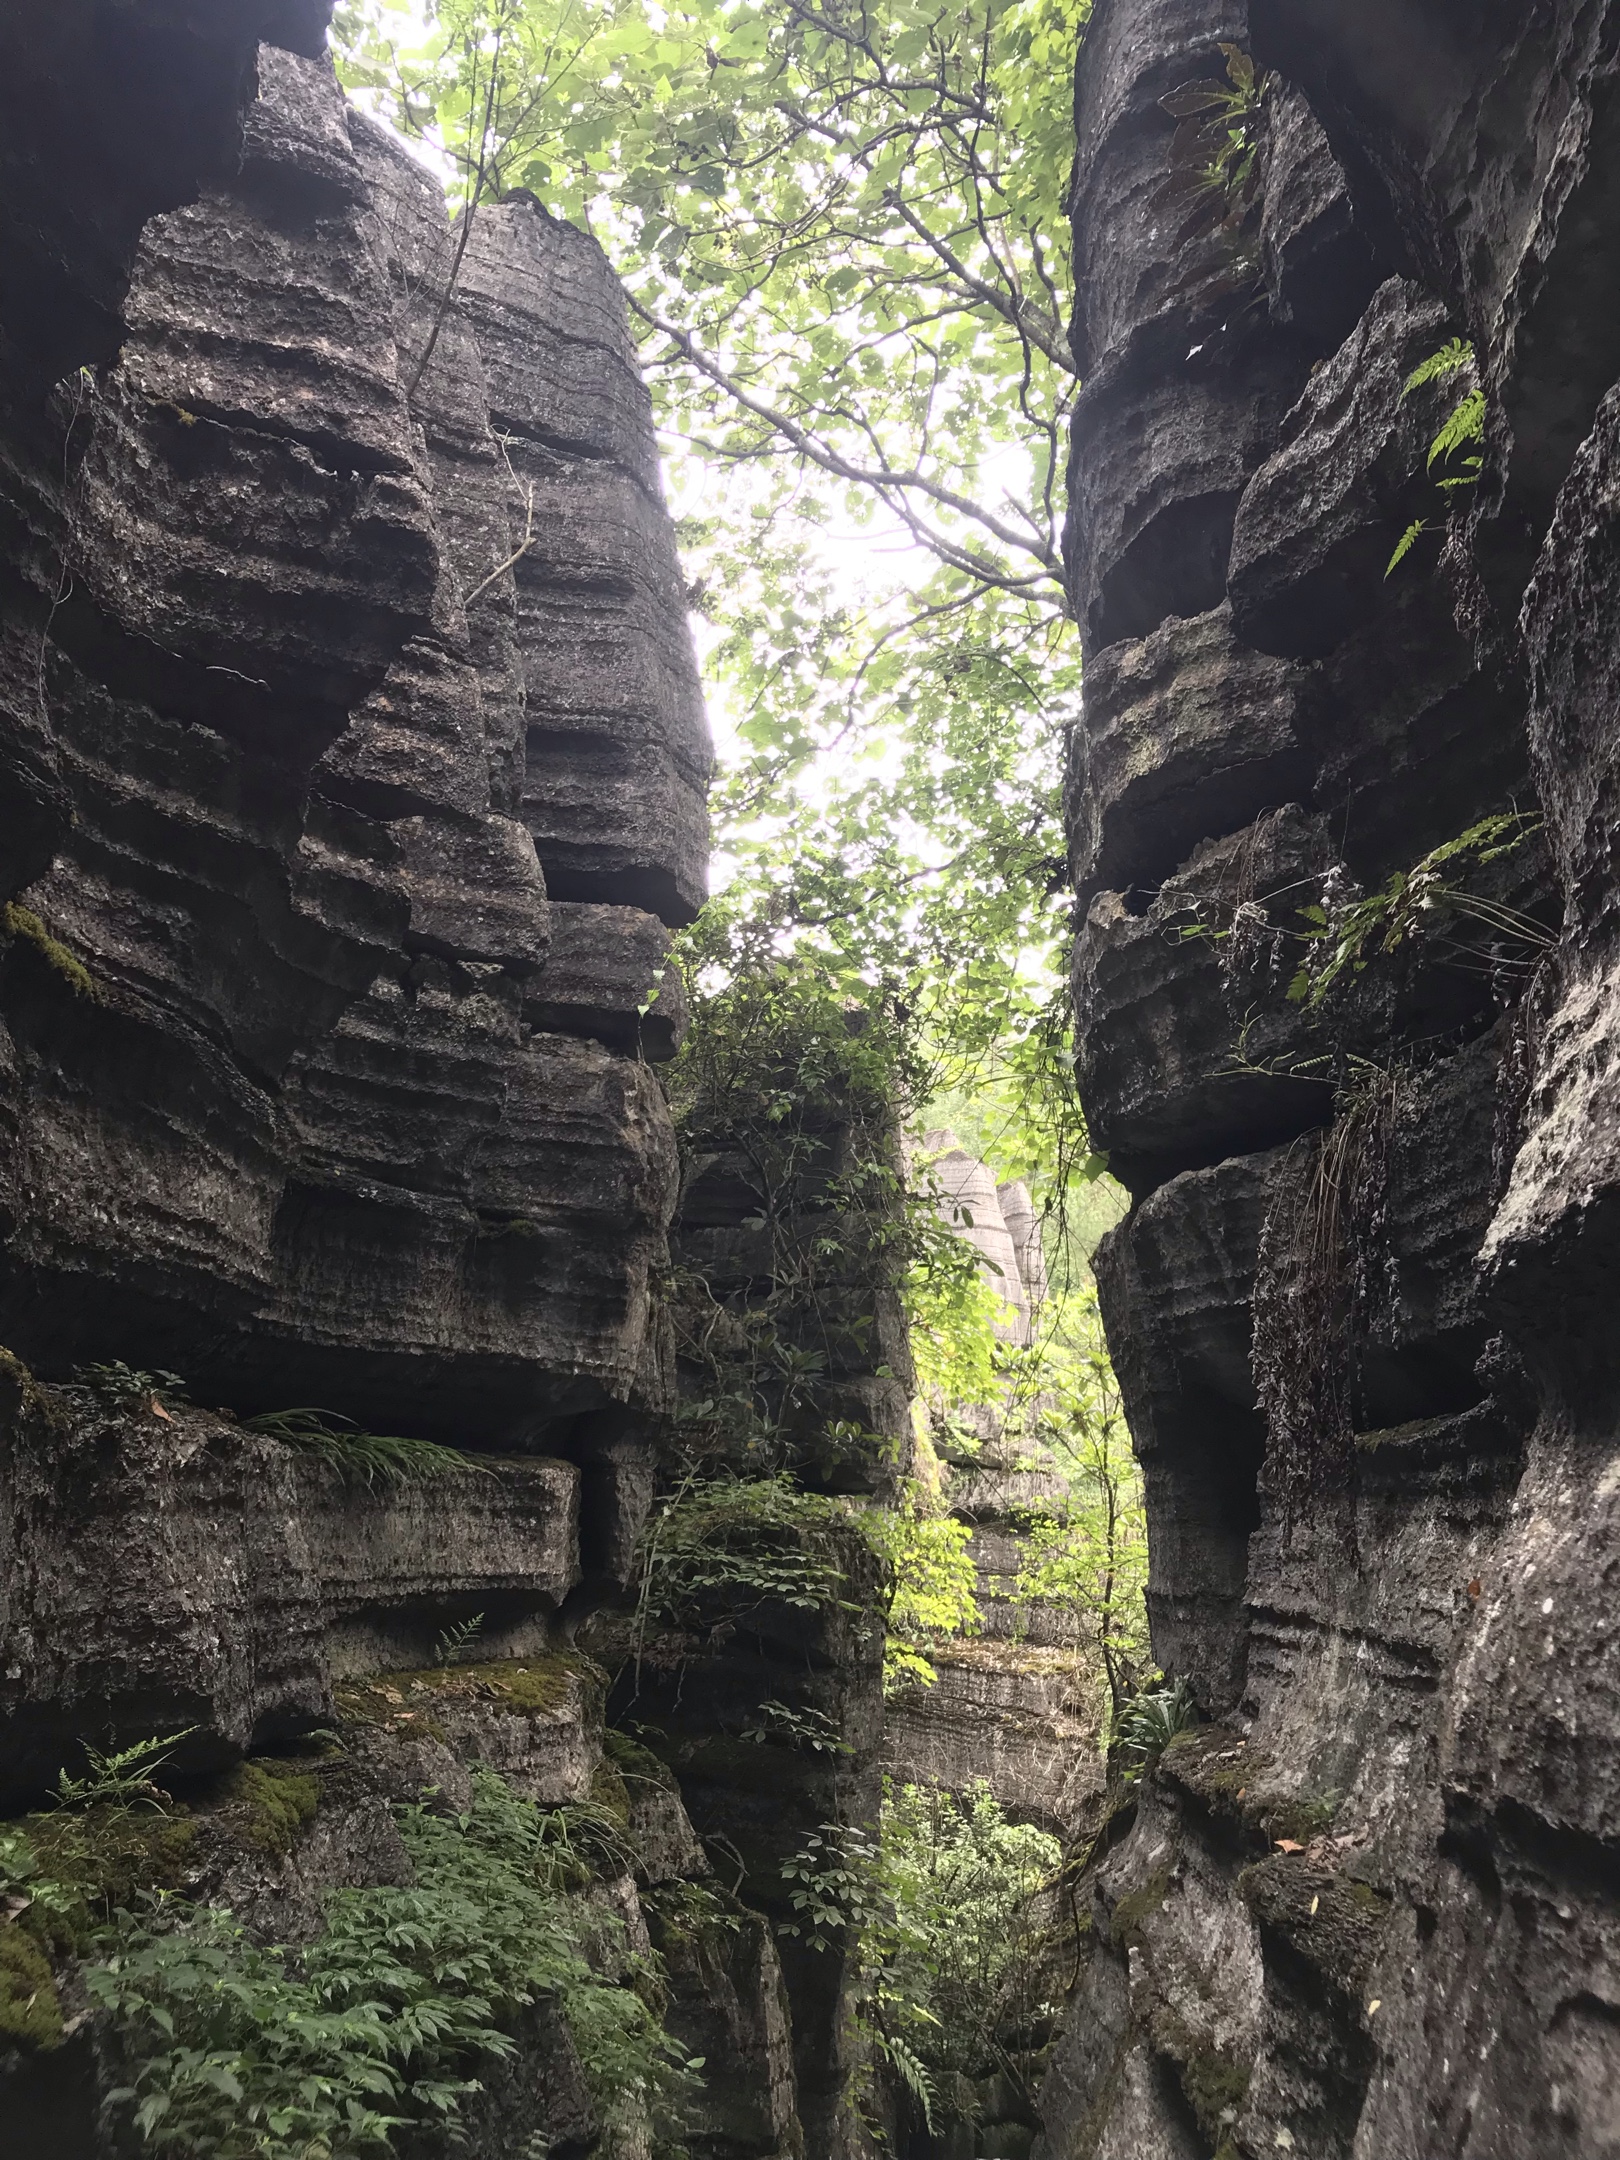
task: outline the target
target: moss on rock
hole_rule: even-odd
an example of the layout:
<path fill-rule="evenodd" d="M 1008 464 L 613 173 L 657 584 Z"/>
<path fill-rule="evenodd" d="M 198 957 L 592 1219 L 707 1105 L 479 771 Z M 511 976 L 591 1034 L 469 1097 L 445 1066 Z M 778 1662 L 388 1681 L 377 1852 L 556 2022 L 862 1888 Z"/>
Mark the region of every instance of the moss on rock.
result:
<path fill-rule="evenodd" d="M 246 1760 L 232 1773 L 225 1792 L 226 1804 L 240 1813 L 238 1831 L 242 1844 L 268 1858 L 283 1858 L 316 1815 L 321 1798 L 321 1779 L 307 1767 L 270 1758 Z"/>
<path fill-rule="evenodd" d="M 1148 1918 L 1162 1907 L 1171 1885 L 1172 1868 L 1167 1864 L 1156 1869 L 1144 1885 L 1120 1899 L 1113 1908 L 1110 1917 L 1110 1934 L 1115 1943 L 1126 1943 L 1139 1936 Z"/>
<path fill-rule="evenodd" d="M 99 994 L 94 978 L 68 947 L 50 933 L 38 914 L 11 901 L 0 910 L 0 926 L 7 938 L 23 941 L 33 947 L 49 967 L 67 982 L 76 994 L 94 1000 Z"/>
<path fill-rule="evenodd" d="M 530 1658 L 390 1671 L 347 1683 L 335 1690 L 335 1701 L 342 1714 L 353 1722 L 383 1726 L 414 1724 L 442 1739 L 442 1731 L 424 1710 L 434 1702 L 460 1697 L 482 1699 L 521 1714 L 557 1718 L 570 1712 L 580 1692 L 602 1695 L 607 1678 L 591 1660 L 572 1650 Z"/>
<path fill-rule="evenodd" d="M 56 2045 L 63 2035 L 63 2019 L 61 2003 L 49 1961 L 39 1943 L 15 1920 L 0 1926 L 0 2043 L 22 2048 L 43 2049 Z"/>
<path fill-rule="evenodd" d="M 72 1890 L 84 1903 L 86 1919 L 74 1932 L 82 1938 L 90 1926 L 117 1908 L 130 1905 L 143 1891 L 184 1887 L 197 1834 L 197 1823 L 183 1807 L 172 1814 L 105 1804 L 79 1812 L 62 1811 L 29 1817 L 24 1828 L 44 1876 Z"/>

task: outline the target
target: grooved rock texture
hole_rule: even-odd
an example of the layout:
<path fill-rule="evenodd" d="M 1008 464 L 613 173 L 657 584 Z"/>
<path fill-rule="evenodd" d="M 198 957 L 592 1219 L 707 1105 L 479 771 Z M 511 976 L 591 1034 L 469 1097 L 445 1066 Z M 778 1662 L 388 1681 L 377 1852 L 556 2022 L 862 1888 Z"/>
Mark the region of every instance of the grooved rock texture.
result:
<path fill-rule="evenodd" d="M 3 988 L 0 1334 L 35 1365 L 60 1370 L 86 1352 L 170 1366 L 244 1408 L 308 1400 L 458 1442 L 589 1455 L 625 1417 L 656 1415 L 667 1390 L 651 1291 L 676 1184 L 668 1118 L 645 1058 L 673 1051 L 680 1014 L 659 992 L 666 934 L 701 898 L 706 737 L 647 408 L 615 281 L 595 244 L 524 200 L 482 209 L 459 266 L 437 182 L 341 96 L 326 59 L 242 36 L 229 100 L 201 126 L 190 190 L 127 236 L 112 349 L 78 345 L 53 388 L 13 369 L 6 431 L 8 734 L 51 779 L 13 833 L 61 808 L 49 849 L 13 858 Z M 44 175 L 24 163 L 10 211 L 27 241 Z"/>
<path fill-rule="evenodd" d="M 426 1797 L 452 1819 L 475 1803 L 481 1773 L 604 1840 L 577 1895 L 604 1981 L 644 1986 L 636 1954 L 662 1956 L 667 2029 L 705 2071 L 693 2082 L 684 2132 L 702 2160 L 795 2160 L 847 2082 L 842 1962 L 805 1953 L 786 1979 L 770 1917 L 717 1882 L 699 1830 L 763 1823 L 763 1854 L 845 1801 L 869 1808 L 881 1638 L 840 1608 L 718 1660 L 713 1684 L 743 1715 L 789 1695 L 805 1657 L 851 1768 L 809 1782 L 797 1815 L 769 1803 L 704 1754 L 706 1705 L 671 1708 L 667 1753 L 690 1762 L 689 1797 L 654 1754 L 604 1727 L 610 1676 L 572 1646 L 592 1612 L 626 1598 L 678 1381 L 663 1292 L 678 1189 L 675 1134 L 653 1063 L 674 1056 L 686 1018 L 667 961 L 705 892 L 707 739 L 683 590 L 622 294 L 600 249 L 527 197 L 486 205 L 458 236 L 435 178 L 349 105 L 325 53 L 324 0 L 65 0 L 0 19 L 0 1812 L 35 1809 L 88 1750 L 174 1735 L 167 1814 L 143 1813 L 124 1904 L 145 1887 L 228 1904 L 254 1942 L 308 1942 L 332 1890 L 410 1885 L 401 1809 Z M 108 2021 L 93 2013 L 75 1956 L 14 1996 L 26 1898 L 0 1917 L 0 2151 L 59 2160 L 135 2151 Z M 422 2132 L 414 2159 L 648 2151 L 649 2124 L 612 2129 L 561 2008 L 548 1997 L 508 2021 L 512 2053 L 481 2062 L 456 2135 Z M 856 1354 L 865 1281 L 850 1284 L 840 1378 L 848 1416 L 894 1428 L 905 1412 L 903 1331 L 891 1296 L 883 1340 Z M 450 1442 L 461 1454 L 395 1477 L 334 1436 Z M 329 1444 L 254 1416 L 321 1405 Z M 23 1816 L 43 1848 L 95 1814 Z M 869 1606 L 876 1562 L 851 1560 L 850 1580 Z"/>
<path fill-rule="evenodd" d="M 1438 0 L 1098 0 L 1079 59 L 1076 347 L 1090 376 L 1077 421 L 1068 547 L 1088 661 L 1069 790 L 1083 1099 L 1135 1204 L 1097 1258 L 1103 1311 L 1147 1487 L 1155 1654 L 1190 1685 L 1202 1717 L 1119 1802 L 1087 1872 L 1094 1926 L 1044 2094 L 1038 2160 L 1499 2160 L 1620 2153 L 1620 1649 L 1612 1598 L 1620 1447 L 1613 1309 L 1617 1198 L 1614 713 L 1620 344 L 1609 296 L 1620 247 L 1620 18 L 1611 4 L 1511 8 Z M 1186 244 L 1154 202 L 1175 125 L 1159 100 L 1225 68 L 1224 43 L 1246 47 L 1262 72 L 1254 204 Z M 1487 816 L 1538 817 L 1504 855 L 1442 854 L 1422 875 L 1436 908 L 1399 923 L 1398 878 Z M 1475 384 L 1485 394 L 1479 477 L 1429 447 Z M 1321 961 L 1378 891 L 1397 902 L 1329 988 Z M 1472 369 L 1409 382 L 1453 338 L 1472 343 Z"/>

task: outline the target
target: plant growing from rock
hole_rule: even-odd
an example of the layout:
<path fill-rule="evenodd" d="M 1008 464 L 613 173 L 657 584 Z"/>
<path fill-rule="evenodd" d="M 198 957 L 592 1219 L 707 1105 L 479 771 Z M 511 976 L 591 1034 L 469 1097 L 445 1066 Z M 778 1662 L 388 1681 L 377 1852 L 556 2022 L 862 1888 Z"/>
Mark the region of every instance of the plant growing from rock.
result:
<path fill-rule="evenodd" d="M 1152 1769 L 1176 1735 L 1198 1724 L 1198 1712 L 1185 1678 L 1137 1693 L 1122 1709 L 1114 1729 L 1113 1747 L 1126 1766 L 1126 1780 L 1133 1781 Z"/>
<path fill-rule="evenodd" d="M 443 1444 L 413 1437 L 372 1433 L 336 1413 L 308 1406 L 262 1413 L 244 1421 L 243 1429 L 280 1441 L 332 1467 L 347 1482 L 371 1489 L 396 1490 L 409 1484 L 464 1469 L 490 1473 L 475 1457 Z"/>
<path fill-rule="evenodd" d="M 462 2103 L 477 2088 L 480 2066 L 515 2053 L 509 2019 L 546 1997 L 559 2004 L 603 2116 L 611 2127 L 660 2118 L 672 2132 L 691 2070 L 634 1986 L 606 1979 L 589 1964 L 582 1943 L 616 1924 L 602 1912 L 581 1913 L 549 1885 L 556 1841 L 542 1811 L 489 1771 L 475 1771 L 473 1806 L 457 1818 L 411 1806 L 398 1817 L 415 1878 L 413 1887 L 333 1891 L 326 1900 L 326 1932 L 300 1949 L 257 1947 L 227 1910 L 160 1898 L 141 1912 L 119 1911 L 84 1980 L 118 2037 L 126 2081 L 114 2097 L 150 2151 L 221 2160 L 308 2160 L 312 2153 L 383 2160 L 400 2134 L 436 2128 L 452 2134 Z M 633 1982 L 637 1961 L 615 1955 Z"/>

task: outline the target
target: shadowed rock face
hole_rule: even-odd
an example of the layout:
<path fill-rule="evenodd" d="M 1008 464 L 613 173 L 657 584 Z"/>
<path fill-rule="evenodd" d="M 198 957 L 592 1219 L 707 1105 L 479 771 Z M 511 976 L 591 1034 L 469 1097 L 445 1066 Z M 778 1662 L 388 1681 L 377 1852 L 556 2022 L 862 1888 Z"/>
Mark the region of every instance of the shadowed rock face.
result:
<path fill-rule="evenodd" d="M 665 1390 L 650 1288 L 674 1195 L 674 1146 L 646 1057 L 672 1053 L 680 1013 L 659 987 L 667 925 L 688 920 L 702 895 L 707 742 L 649 418 L 616 284 L 596 245 L 525 200 L 481 210 L 459 265 L 437 182 L 341 97 L 312 19 L 305 39 L 257 44 L 273 12 L 191 45 L 156 9 L 113 12 L 192 72 L 194 108 L 147 185 L 152 215 L 61 260 L 108 325 L 102 349 L 68 343 L 76 368 L 39 379 L 52 318 L 9 350 L 4 692 L 16 781 L 0 1045 L 0 1338 L 49 1371 L 87 1354 L 169 1366 L 242 1407 L 305 1400 L 465 1443 L 592 1453 L 614 1418 L 657 1411 Z M 47 168 L 19 157 L 9 209 L 22 244 L 40 245 Z M 22 71 L 64 63 L 18 31 Z M 87 10 L 89 46 L 113 32 Z"/>
<path fill-rule="evenodd" d="M 1103 1309 L 1147 1485 L 1156 1655 L 1192 1683 L 1207 1722 L 1142 1782 L 1094 1873 L 1092 1945 L 1045 2094 L 1041 2160 L 1296 2153 L 1322 2160 L 1475 2160 L 1620 2152 L 1619 1668 L 1610 1579 L 1620 1455 L 1615 1338 L 1615 927 L 1616 317 L 1607 299 L 1620 238 L 1614 8 L 1320 0 L 1099 0 L 1079 63 L 1078 340 L 1092 382 L 1078 419 L 1069 551 L 1088 648 L 1086 710 L 1071 755 L 1070 843 L 1087 914 L 1075 955 L 1086 1113 L 1136 1201 L 1097 1261 Z M 1430 937 L 1371 952 L 1315 1012 L 1288 987 L 1307 951 L 1300 908 L 1378 886 L 1490 813 L 1540 807 L 1545 829 L 1468 882 L 1541 925 L 1487 936 L 1473 963 Z M 1256 206 L 1221 262 L 1152 209 L 1174 125 L 1157 100 L 1224 67 L 1223 40 L 1268 68 Z M 1427 453 L 1468 379 L 1407 388 L 1411 370 L 1454 336 L 1471 339 L 1488 408 L 1479 483 L 1441 495 Z M 1401 566 L 1388 563 L 1407 526 L 1449 518 Z M 1166 539 L 1196 529 L 1209 546 L 1197 579 Z"/>
<path fill-rule="evenodd" d="M 30 1808 L 92 1747 L 174 1733 L 175 1891 L 228 1903 L 257 1941 L 307 1940 L 329 1889 L 410 1881 L 393 1805 L 470 1806 L 479 1764 L 549 1809 L 589 1801 L 622 1824 L 618 1877 L 592 1890 L 623 1921 L 626 1950 L 663 1952 L 669 2029 L 708 2065 L 689 2130 L 716 2160 L 801 2152 L 801 2113 L 832 2122 L 848 2082 L 839 1961 L 796 1977 L 797 2031 L 770 1923 L 719 1887 L 671 1772 L 603 1727 L 609 1676 L 570 1646 L 581 1619 L 627 1590 L 675 1380 L 658 1299 L 678 1178 L 668 1109 L 649 1062 L 674 1055 L 684 1020 L 667 944 L 704 896 L 708 745 L 650 419 L 618 285 L 594 242 L 517 198 L 452 231 L 437 181 L 341 96 L 326 56 L 323 0 L 65 0 L 0 27 L 0 1083 L 0 1810 Z M 461 2114 L 456 2151 L 586 2159 L 605 2134 L 566 2022 L 549 2002 L 526 2011 Z M 0 2046 L 0 2144 L 85 2160 L 118 2142 L 115 2068 L 95 2020 L 53 2050 Z M 449 1440 L 470 1454 L 394 1484 L 240 1421 L 249 1412 L 314 1403 L 374 1433 Z M 880 1649 L 837 1608 L 817 1687 L 873 1791 Z M 292 1777 L 306 1802 L 273 1851 L 240 1796 L 268 1775 Z M 748 1816 L 755 1798 L 701 1760 L 689 1779 L 708 1828 Z M 789 1684 L 745 1647 L 718 1683 L 748 1714 Z M 790 1832 L 819 1823 L 841 1796 L 815 1785 Z"/>

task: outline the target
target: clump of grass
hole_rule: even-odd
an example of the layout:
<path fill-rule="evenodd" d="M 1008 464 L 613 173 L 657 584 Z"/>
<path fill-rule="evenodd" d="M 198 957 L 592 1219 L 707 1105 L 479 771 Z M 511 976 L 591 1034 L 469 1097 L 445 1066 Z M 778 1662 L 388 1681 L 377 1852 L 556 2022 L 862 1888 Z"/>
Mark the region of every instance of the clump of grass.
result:
<path fill-rule="evenodd" d="M 0 908 L 0 928 L 7 937 L 22 940 L 33 946 L 49 967 L 66 981 L 76 994 L 95 1001 L 99 995 L 97 984 L 89 971 L 68 947 L 50 933 L 38 914 L 11 901 Z"/>
<path fill-rule="evenodd" d="M 339 1414 L 313 1407 L 299 1407 L 262 1414 L 243 1422 L 245 1429 L 291 1445 L 336 1469 L 347 1483 L 392 1490 L 454 1471 L 487 1468 L 459 1449 L 419 1438 L 369 1432 Z"/>

